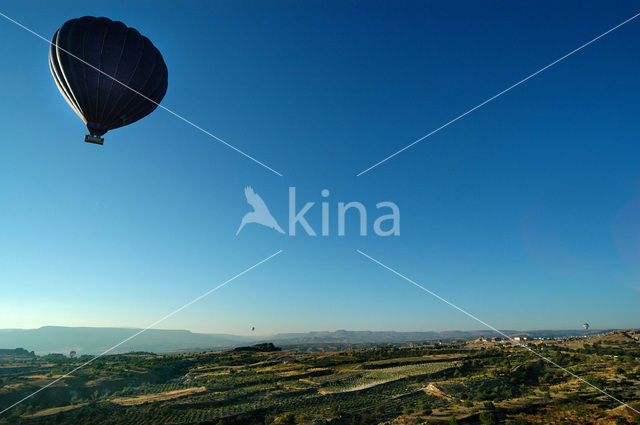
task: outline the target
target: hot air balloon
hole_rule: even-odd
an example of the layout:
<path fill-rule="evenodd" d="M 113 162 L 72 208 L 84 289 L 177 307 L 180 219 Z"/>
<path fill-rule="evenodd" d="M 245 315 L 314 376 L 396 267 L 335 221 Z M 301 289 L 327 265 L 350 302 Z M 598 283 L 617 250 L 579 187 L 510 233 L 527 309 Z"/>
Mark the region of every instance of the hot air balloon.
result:
<path fill-rule="evenodd" d="M 255 331 L 255 327 L 253 325 L 251 328 L 251 331 Z"/>
<path fill-rule="evenodd" d="M 588 330 L 590 325 L 588 323 L 584 323 L 583 326 L 584 329 L 587 330 Z"/>
<path fill-rule="evenodd" d="M 120 22 L 103 17 L 96 18 L 88 16 L 68 21 L 56 31 L 52 39 L 49 54 L 49 64 L 52 75 L 59 90 L 67 102 L 86 125 L 90 134 L 85 137 L 85 141 L 102 145 L 104 141 L 102 137 L 107 131 L 130 124 L 150 114 L 165 95 L 168 83 L 168 71 L 161 54 L 151 41 L 136 30 Z"/>

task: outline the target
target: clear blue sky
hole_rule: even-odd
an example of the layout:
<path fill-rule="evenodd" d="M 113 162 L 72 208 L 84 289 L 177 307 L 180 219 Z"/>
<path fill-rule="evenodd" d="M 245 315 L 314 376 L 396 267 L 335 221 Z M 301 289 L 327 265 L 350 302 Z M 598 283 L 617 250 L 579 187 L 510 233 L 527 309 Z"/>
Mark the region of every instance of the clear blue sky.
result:
<path fill-rule="evenodd" d="M 640 326 L 640 78 L 640 19 L 627 25 L 362 177 L 355 174 L 639 11 L 632 2 L 435 2 L 251 1 L 185 2 L 76 2 L 4 2 L 1 11 L 49 38 L 68 19 L 88 15 L 112 17 L 138 29 L 160 48 L 169 69 L 169 88 L 163 104 L 285 174 L 276 176 L 161 110 L 130 126 L 107 133 L 103 148 L 82 142 L 86 129 L 57 91 L 47 65 L 48 44 L 0 18 L 0 110 L 3 131 L 0 148 L 0 328 L 27 328 L 45 325 L 144 326 L 281 248 L 284 253 L 158 326 L 205 332 L 247 333 L 253 324 L 257 333 L 338 329 L 405 330 L 478 329 L 482 326 L 354 252 L 359 248 L 497 327 L 509 329 L 577 328 L 586 320 L 595 328 Z M 329 237 L 286 236 L 254 224 L 235 236 L 241 218 L 249 209 L 242 190 L 253 185 L 283 227 L 287 224 L 287 187 L 296 185 L 299 201 L 321 201 L 320 190 L 329 188 L 333 226 L 339 201 L 362 201 L 375 217 L 375 202 L 394 201 L 401 209 L 401 236 L 390 238 L 333 235 Z M 308 218 L 318 230 L 320 209 L 316 204 Z M 358 223 L 349 220 L 346 229 L 355 231 Z"/>

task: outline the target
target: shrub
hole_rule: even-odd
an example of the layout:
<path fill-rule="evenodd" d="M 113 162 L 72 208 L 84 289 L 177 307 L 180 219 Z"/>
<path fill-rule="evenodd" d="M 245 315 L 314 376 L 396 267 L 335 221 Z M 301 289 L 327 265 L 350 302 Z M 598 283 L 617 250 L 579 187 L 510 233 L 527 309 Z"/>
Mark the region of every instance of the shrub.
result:
<path fill-rule="evenodd" d="M 433 411 L 431 406 L 428 402 L 424 401 L 423 400 L 421 407 L 421 413 L 425 415 L 429 415 L 432 414 L 432 410 Z"/>
<path fill-rule="evenodd" d="M 291 425 L 295 424 L 296 420 L 295 414 L 292 412 L 286 412 L 281 416 L 280 421 L 282 424 Z"/>
<path fill-rule="evenodd" d="M 481 412 L 479 416 L 480 422 L 484 425 L 496 425 L 497 421 L 495 416 L 492 412 L 484 411 L 486 412 Z"/>
<path fill-rule="evenodd" d="M 495 405 L 490 401 L 485 401 L 483 404 L 485 409 L 490 410 L 495 410 Z"/>
<path fill-rule="evenodd" d="M 517 419 L 508 419 L 505 421 L 505 425 L 530 425 L 530 422 L 524 419 L 520 418 L 515 418 Z"/>

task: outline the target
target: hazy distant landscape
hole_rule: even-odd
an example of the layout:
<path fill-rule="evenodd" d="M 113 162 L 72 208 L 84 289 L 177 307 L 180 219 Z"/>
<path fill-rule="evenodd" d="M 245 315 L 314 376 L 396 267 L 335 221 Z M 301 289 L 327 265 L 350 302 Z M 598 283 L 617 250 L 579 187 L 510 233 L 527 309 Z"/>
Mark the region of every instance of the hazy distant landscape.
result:
<path fill-rule="evenodd" d="M 112 354 L 139 351 L 159 353 L 172 352 L 189 352 L 236 347 L 250 343 L 256 343 L 272 341 L 286 347 L 301 345 L 323 345 L 332 344 L 337 348 L 346 348 L 352 345 L 389 343 L 435 341 L 451 341 L 457 339 L 468 339 L 483 336 L 499 336 L 496 332 L 490 331 L 399 332 L 385 331 L 350 331 L 346 330 L 300 333 L 285 333 L 268 336 L 241 336 L 226 334 L 213 334 L 195 333 L 185 330 L 166 330 L 150 329 L 116 348 Z M 116 328 L 76 327 L 45 326 L 35 329 L 0 329 L 0 349 L 4 348 L 9 349 L 22 347 L 41 355 L 53 353 L 67 354 L 73 350 L 78 354 L 100 354 L 139 331 L 139 329 Z M 580 330 L 531 330 L 527 331 L 501 330 L 508 335 L 525 335 L 532 338 L 545 337 L 562 337 L 592 335 L 608 331 L 591 329 L 587 331 Z"/>

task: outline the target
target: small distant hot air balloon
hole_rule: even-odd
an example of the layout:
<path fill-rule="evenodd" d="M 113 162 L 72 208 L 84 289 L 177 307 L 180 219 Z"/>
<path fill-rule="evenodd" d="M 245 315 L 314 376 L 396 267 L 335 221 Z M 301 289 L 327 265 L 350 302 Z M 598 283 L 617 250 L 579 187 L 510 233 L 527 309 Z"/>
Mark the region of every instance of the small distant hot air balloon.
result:
<path fill-rule="evenodd" d="M 102 145 L 104 141 L 102 137 L 107 131 L 130 124 L 150 114 L 165 95 L 168 84 L 168 71 L 161 54 L 151 41 L 136 30 L 120 22 L 103 17 L 87 17 L 69 20 L 56 31 L 52 39 L 49 54 L 50 69 L 59 91 L 74 111 L 85 122 L 90 134 L 85 137 L 85 141 Z M 128 88 L 116 81 L 126 84 Z"/>
<path fill-rule="evenodd" d="M 254 331 L 255 329 L 256 328 L 252 326 L 251 329 L 251 331 Z"/>
<path fill-rule="evenodd" d="M 76 351 L 70 351 L 69 357 L 71 358 L 75 358 L 76 354 Z"/>
<path fill-rule="evenodd" d="M 584 323 L 583 326 L 584 329 L 587 330 L 588 330 L 590 325 L 588 323 Z"/>

